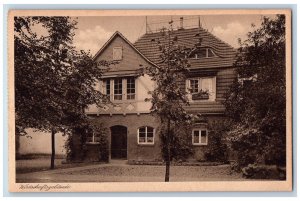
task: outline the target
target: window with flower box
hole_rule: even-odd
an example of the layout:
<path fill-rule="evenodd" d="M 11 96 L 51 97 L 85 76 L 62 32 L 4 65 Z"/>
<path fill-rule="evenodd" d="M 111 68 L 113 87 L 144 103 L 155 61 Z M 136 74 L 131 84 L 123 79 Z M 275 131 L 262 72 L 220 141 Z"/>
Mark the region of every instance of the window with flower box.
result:
<path fill-rule="evenodd" d="M 186 83 L 187 88 L 187 92 L 190 100 L 195 101 L 205 100 L 210 101 L 215 101 L 216 97 L 216 77 L 214 76 L 210 77 L 203 77 L 189 78 Z"/>

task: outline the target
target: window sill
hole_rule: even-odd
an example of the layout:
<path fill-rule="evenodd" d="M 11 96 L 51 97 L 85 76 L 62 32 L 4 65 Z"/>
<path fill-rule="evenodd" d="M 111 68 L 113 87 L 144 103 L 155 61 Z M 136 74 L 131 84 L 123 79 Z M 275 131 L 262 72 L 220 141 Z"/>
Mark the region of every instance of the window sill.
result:
<path fill-rule="evenodd" d="M 205 59 L 216 58 L 219 56 L 210 56 L 212 57 L 207 57 L 193 58 L 189 58 L 187 59 L 194 60 L 198 60 Z"/>
<path fill-rule="evenodd" d="M 112 103 L 129 103 L 134 102 L 137 100 L 135 99 L 127 99 L 125 100 L 111 100 Z"/>
<path fill-rule="evenodd" d="M 156 145 L 153 143 L 154 144 L 149 144 L 143 143 L 145 144 L 141 143 L 137 143 L 138 146 L 151 146 L 149 147 Z"/>
<path fill-rule="evenodd" d="M 197 144 L 193 143 L 193 146 L 207 146 L 207 142 L 206 144 Z"/>
<path fill-rule="evenodd" d="M 218 102 L 215 100 L 210 100 L 204 99 L 206 100 L 189 100 L 190 103 L 197 102 L 195 103 L 200 102 Z"/>
<path fill-rule="evenodd" d="M 99 145 L 101 143 L 97 142 L 86 142 L 86 144 L 91 145 Z"/>

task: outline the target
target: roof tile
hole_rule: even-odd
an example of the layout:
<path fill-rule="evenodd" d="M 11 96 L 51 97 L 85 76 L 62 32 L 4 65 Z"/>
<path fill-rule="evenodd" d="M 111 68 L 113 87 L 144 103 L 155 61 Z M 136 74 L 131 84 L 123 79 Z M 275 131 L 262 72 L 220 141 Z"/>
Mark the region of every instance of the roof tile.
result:
<path fill-rule="evenodd" d="M 182 29 L 173 31 L 173 37 L 177 36 L 178 40 L 178 44 L 187 48 L 193 48 L 198 41 L 200 36 L 202 39 L 202 47 L 210 47 L 214 51 L 217 56 L 208 58 L 190 59 L 191 68 L 205 68 L 212 67 L 216 68 L 223 67 L 229 67 L 233 65 L 237 52 L 233 47 L 223 41 L 219 39 L 209 32 L 201 28 L 195 28 L 191 29 Z M 135 42 L 134 45 L 144 56 L 157 65 L 160 61 L 159 57 L 160 53 L 157 44 L 153 43 L 152 39 L 159 39 L 162 44 L 167 44 L 167 38 L 163 37 L 163 33 L 160 32 L 156 33 L 148 33 L 144 35 Z M 199 33 L 199 38 L 194 36 Z"/>

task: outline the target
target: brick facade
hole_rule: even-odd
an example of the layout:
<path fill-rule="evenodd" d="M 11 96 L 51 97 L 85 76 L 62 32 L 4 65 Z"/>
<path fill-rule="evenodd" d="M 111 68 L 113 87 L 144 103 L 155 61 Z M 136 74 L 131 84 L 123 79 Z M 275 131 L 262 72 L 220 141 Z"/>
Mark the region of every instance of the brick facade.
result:
<path fill-rule="evenodd" d="M 138 128 L 144 126 L 148 126 L 153 127 L 156 132 L 159 126 L 159 122 L 156 117 L 149 114 L 139 114 L 141 115 L 133 114 L 126 115 L 107 115 L 91 116 L 91 123 L 96 125 L 103 123 L 110 133 L 110 128 L 114 126 L 119 126 L 117 125 L 123 126 L 127 128 L 127 161 L 134 160 L 148 160 L 150 161 L 161 160 L 160 149 L 159 138 L 158 133 L 155 133 L 154 138 L 154 145 L 142 145 L 138 144 Z M 108 138 L 109 146 L 111 146 L 111 132 Z M 109 157 L 111 160 L 111 151 L 109 151 Z"/>
<path fill-rule="evenodd" d="M 103 115 L 95 116 L 97 115 L 90 116 L 90 120 L 91 124 L 96 125 L 103 124 L 109 133 L 108 138 L 108 149 L 109 161 L 112 160 L 111 153 L 111 146 L 112 142 L 111 133 L 111 128 L 115 126 L 122 126 L 126 127 L 127 131 L 126 135 L 127 137 L 127 157 L 123 159 L 127 159 L 129 163 L 137 161 L 162 161 L 160 143 L 159 134 L 158 132 L 160 124 L 159 123 L 158 118 L 150 114 L 130 114 L 126 115 Z M 77 151 L 75 155 L 77 160 L 92 161 L 102 161 L 106 159 L 101 158 L 101 149 L 95 144 L 86 144 L 84 150 L 85 148 L 84 158 L 82 155 L 79 150 L 80 150 L 80 145 L 78 135 L 73 138 L 74 145 Z M 154 145 L 142 145 L 138 143 L 138 128 L 143 126 L 149 126 L 155 129 L 154 141 Z M 206 160 L 205 155 L 205 151 L 207 151 L 211 145 L 210 140 L 211 137 L 208 133 L 208 145 L 193 145 L 194 155 L 190 156 L 189 161 L 202 161 Z M 202 124 L 196 124 L 190 128 L 190 133 L 192 136 L 192 129 L 199 128 L 207 128 L 208 124 L 210 124 L 223 121 L 225 117 L 222 115 L 208 115 L 204 118 L 206 119 L 206 123 Z"/>

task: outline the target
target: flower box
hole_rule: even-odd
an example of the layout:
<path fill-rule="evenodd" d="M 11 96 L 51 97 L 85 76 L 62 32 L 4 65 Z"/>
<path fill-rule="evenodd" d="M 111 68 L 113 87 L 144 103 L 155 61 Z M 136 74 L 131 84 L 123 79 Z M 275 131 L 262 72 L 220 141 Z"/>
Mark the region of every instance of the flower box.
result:
<path fill-rule="evenodd" d="M 201 92 L 203 93 L 198 93 L 192 94 L 192 100 L 208 100 L 209 99 L 209 95 L 210 94 L 206 93 Z"/>

